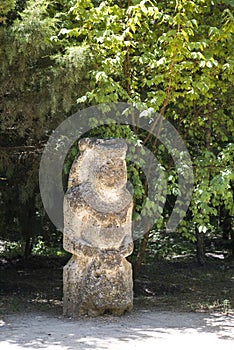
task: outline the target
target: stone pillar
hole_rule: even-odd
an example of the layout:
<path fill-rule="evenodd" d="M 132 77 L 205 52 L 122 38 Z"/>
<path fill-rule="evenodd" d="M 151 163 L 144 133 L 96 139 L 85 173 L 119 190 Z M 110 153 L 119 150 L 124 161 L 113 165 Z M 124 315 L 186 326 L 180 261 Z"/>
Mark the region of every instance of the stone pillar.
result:
<path fill-rule="evenodd" d="M 68 188 L 64 200 L 64 249 L 73 254 L 71 259 L 64 268 L 63 282 L 64 290 L 64 315 L 74 317 L 86 314 L 93 316 L 109 313 L 120 315 L 132 309 L 133 301 L 132 266 L 125 258 L 133 251 L 131 216 L 132 218 L 132 198 L 126 187 L 127 177 L 125 157 L 127 148 L 125 141 L 120 139 L 94 140 L 86 138 L 79 141 L 80 154 L 75 160 L 71 168 L 68 184 Z"/>

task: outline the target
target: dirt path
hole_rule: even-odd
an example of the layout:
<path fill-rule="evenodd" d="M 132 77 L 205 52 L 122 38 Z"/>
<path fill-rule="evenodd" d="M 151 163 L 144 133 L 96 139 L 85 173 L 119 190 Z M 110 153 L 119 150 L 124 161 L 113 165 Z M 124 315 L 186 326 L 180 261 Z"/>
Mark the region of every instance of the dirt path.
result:
<path fill-rule="evenodd" d="M 113 350 L 164 349 L 195 349 L 199 350 L 204 349 L 206 345 L 212 350 L 221 349 L 229 350 L 233 349 L 234 339 L 234 316 L 215 315 L 192 313 L 158 312 L 143 310 L 137 310 L 128 315 L 117 317 L 107 316 L 99 318 L 84 318 L 77 320 L 66 319 L 45 314 L 36 314 L 32 313 L 18 314 L 3 317 L 0 321 L 0 349 L 5 350 L 33 350 L 37 349 L 54 350 L 90 350 L 94 349 L 99 350 L 109 349 Z"/>

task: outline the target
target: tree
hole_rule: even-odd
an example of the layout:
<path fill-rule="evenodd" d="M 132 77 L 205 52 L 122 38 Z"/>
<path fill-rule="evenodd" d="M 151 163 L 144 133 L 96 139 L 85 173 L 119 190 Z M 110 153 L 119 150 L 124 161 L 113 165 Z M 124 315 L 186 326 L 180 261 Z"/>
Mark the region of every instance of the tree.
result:
<path fill-rule="evenodd" d="M 79 99 L 81 106 L 108 102 L 127 101 L 142 110 L 158 112 L 175 125 L 185 140 L 193 161 L 195 176 L 194 194 L 187 217 L 182 223 L 179 230 L 185 237 L 197 242 L 198 261 L 203 264 L 205 259 L 204 234 L 214 235 L 217 225 L 217 209 L 223 205 L 231 218 L 234 211 L 232 190 L 233 190 L 233 172 L 231 168 L 233 163 L 233 105 L 230 101 L 233 91 L 233 37 L 234 21 L 232 13 L 233 1 L 210 1 L 198 0 L 190 1 L 180 0 L 167 3 L 147 0 L 137 1 L 115 1 L 111 0 L 98 2 L 89 0 L 82 1 L 77 0 L 71 10 L 77 21 L 76 28 L 62 28 L 61 32 L 67 39 L 76 37 L 88 44 L 95 63 L 89 73 L 90 85 L 89 91 Z M 170 162 L 164 163 L 168 179 L 168 195 L 172 197 L 176 195 L 177 175 L 174 165 Z M 139 139 L 156 153 L 157 140 L 153 139 L 150 134 L 146 135 L 136 130 Z M 142 240 L 138 255 L 138 266 L 142 260 L 149 235 L 149 231 Z M 153 123 L 154 127 L 160 120 L 156 119 Z M 165 159 L 165 152 L 162 152 L 161 158 Z M 167 202 L 166 211 L 170 207 Z M 144 115 L 149 118 L 149 112 Z"/>
<path fill-rule="evenodd" d="M 73 2 L 53 1 L 3 1 L 0 6 L 1 19 L 0 30 L 0 81 L 1 85 L 0 100 L 1 123 L 0 128 L 0 192 L 1 234 L 3 238 L 16 238 L 21 237 L 25 242 L 25 255 L 30 254 L 30 242 L 33 237 L 39 234 L 43 234 L 42 221 L 44 215 L 39 193 L 38 182 L 39 163 L 44 144 L 52 131 L 71 113 L 76 110 L 76 98 L 83 94 L 88 84 L 86 78 L 86 71 L 90 64 L 88 48 L 75 40 L 68 45 L 66 40 L 57 38 L 62 23 L 73 26 L 66 11 Z"/>

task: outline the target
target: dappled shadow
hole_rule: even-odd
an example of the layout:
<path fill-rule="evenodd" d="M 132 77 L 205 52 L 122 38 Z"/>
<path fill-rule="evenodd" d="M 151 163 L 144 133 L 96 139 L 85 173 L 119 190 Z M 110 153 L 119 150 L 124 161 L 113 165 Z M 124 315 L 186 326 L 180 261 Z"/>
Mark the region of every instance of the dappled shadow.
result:
<path fill-rule="evenodd" d="M 109 349 L 113 350 L 118 349 L 141 349 L 145 346 L 148 349 L 154 349 L 158 346 L 167 347 L 180 347 L 180 349 L 190 346 L 194 340 L 199 347 L 200 343 L 203 349 L 204 342 L 209 341 L 209 347 L 216 348 L 225 347 L 225 350 L 229 349 L 234 340 L 234 316 L 187 313 L 163 312 L 155 312 L 144 310 L 138 310 L 121 317 L 106 316 L 92 319 L 83 317 L 77 320 L 73 320 L 60 317 L 53 317 L 45 313 L 40 315 L 32 313 L 18 314 L 4 317 L 0 324 L 0 345 L 1 349 L 63 349 L 70 350 Z"/>

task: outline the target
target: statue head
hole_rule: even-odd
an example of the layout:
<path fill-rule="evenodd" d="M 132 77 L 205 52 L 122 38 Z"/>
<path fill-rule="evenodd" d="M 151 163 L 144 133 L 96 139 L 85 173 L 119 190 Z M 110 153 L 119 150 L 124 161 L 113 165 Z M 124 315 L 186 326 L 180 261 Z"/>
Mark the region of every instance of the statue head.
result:
<path fill-rule="evenodd" d="M 120 189 L 127 184 L 127 173 L 125 159 L 127 148 L 126 142 L 121 139 L 94 139 L 86 138 L 79 141 L 80 154 L 75 160 L 71 169 L 69 181 L 70 185 L 69 187 L 83 183 L 88 182 L 92 183 L 101 189 L 105 188 L 111 190 L 112 188 L 116 190 Z"/>

